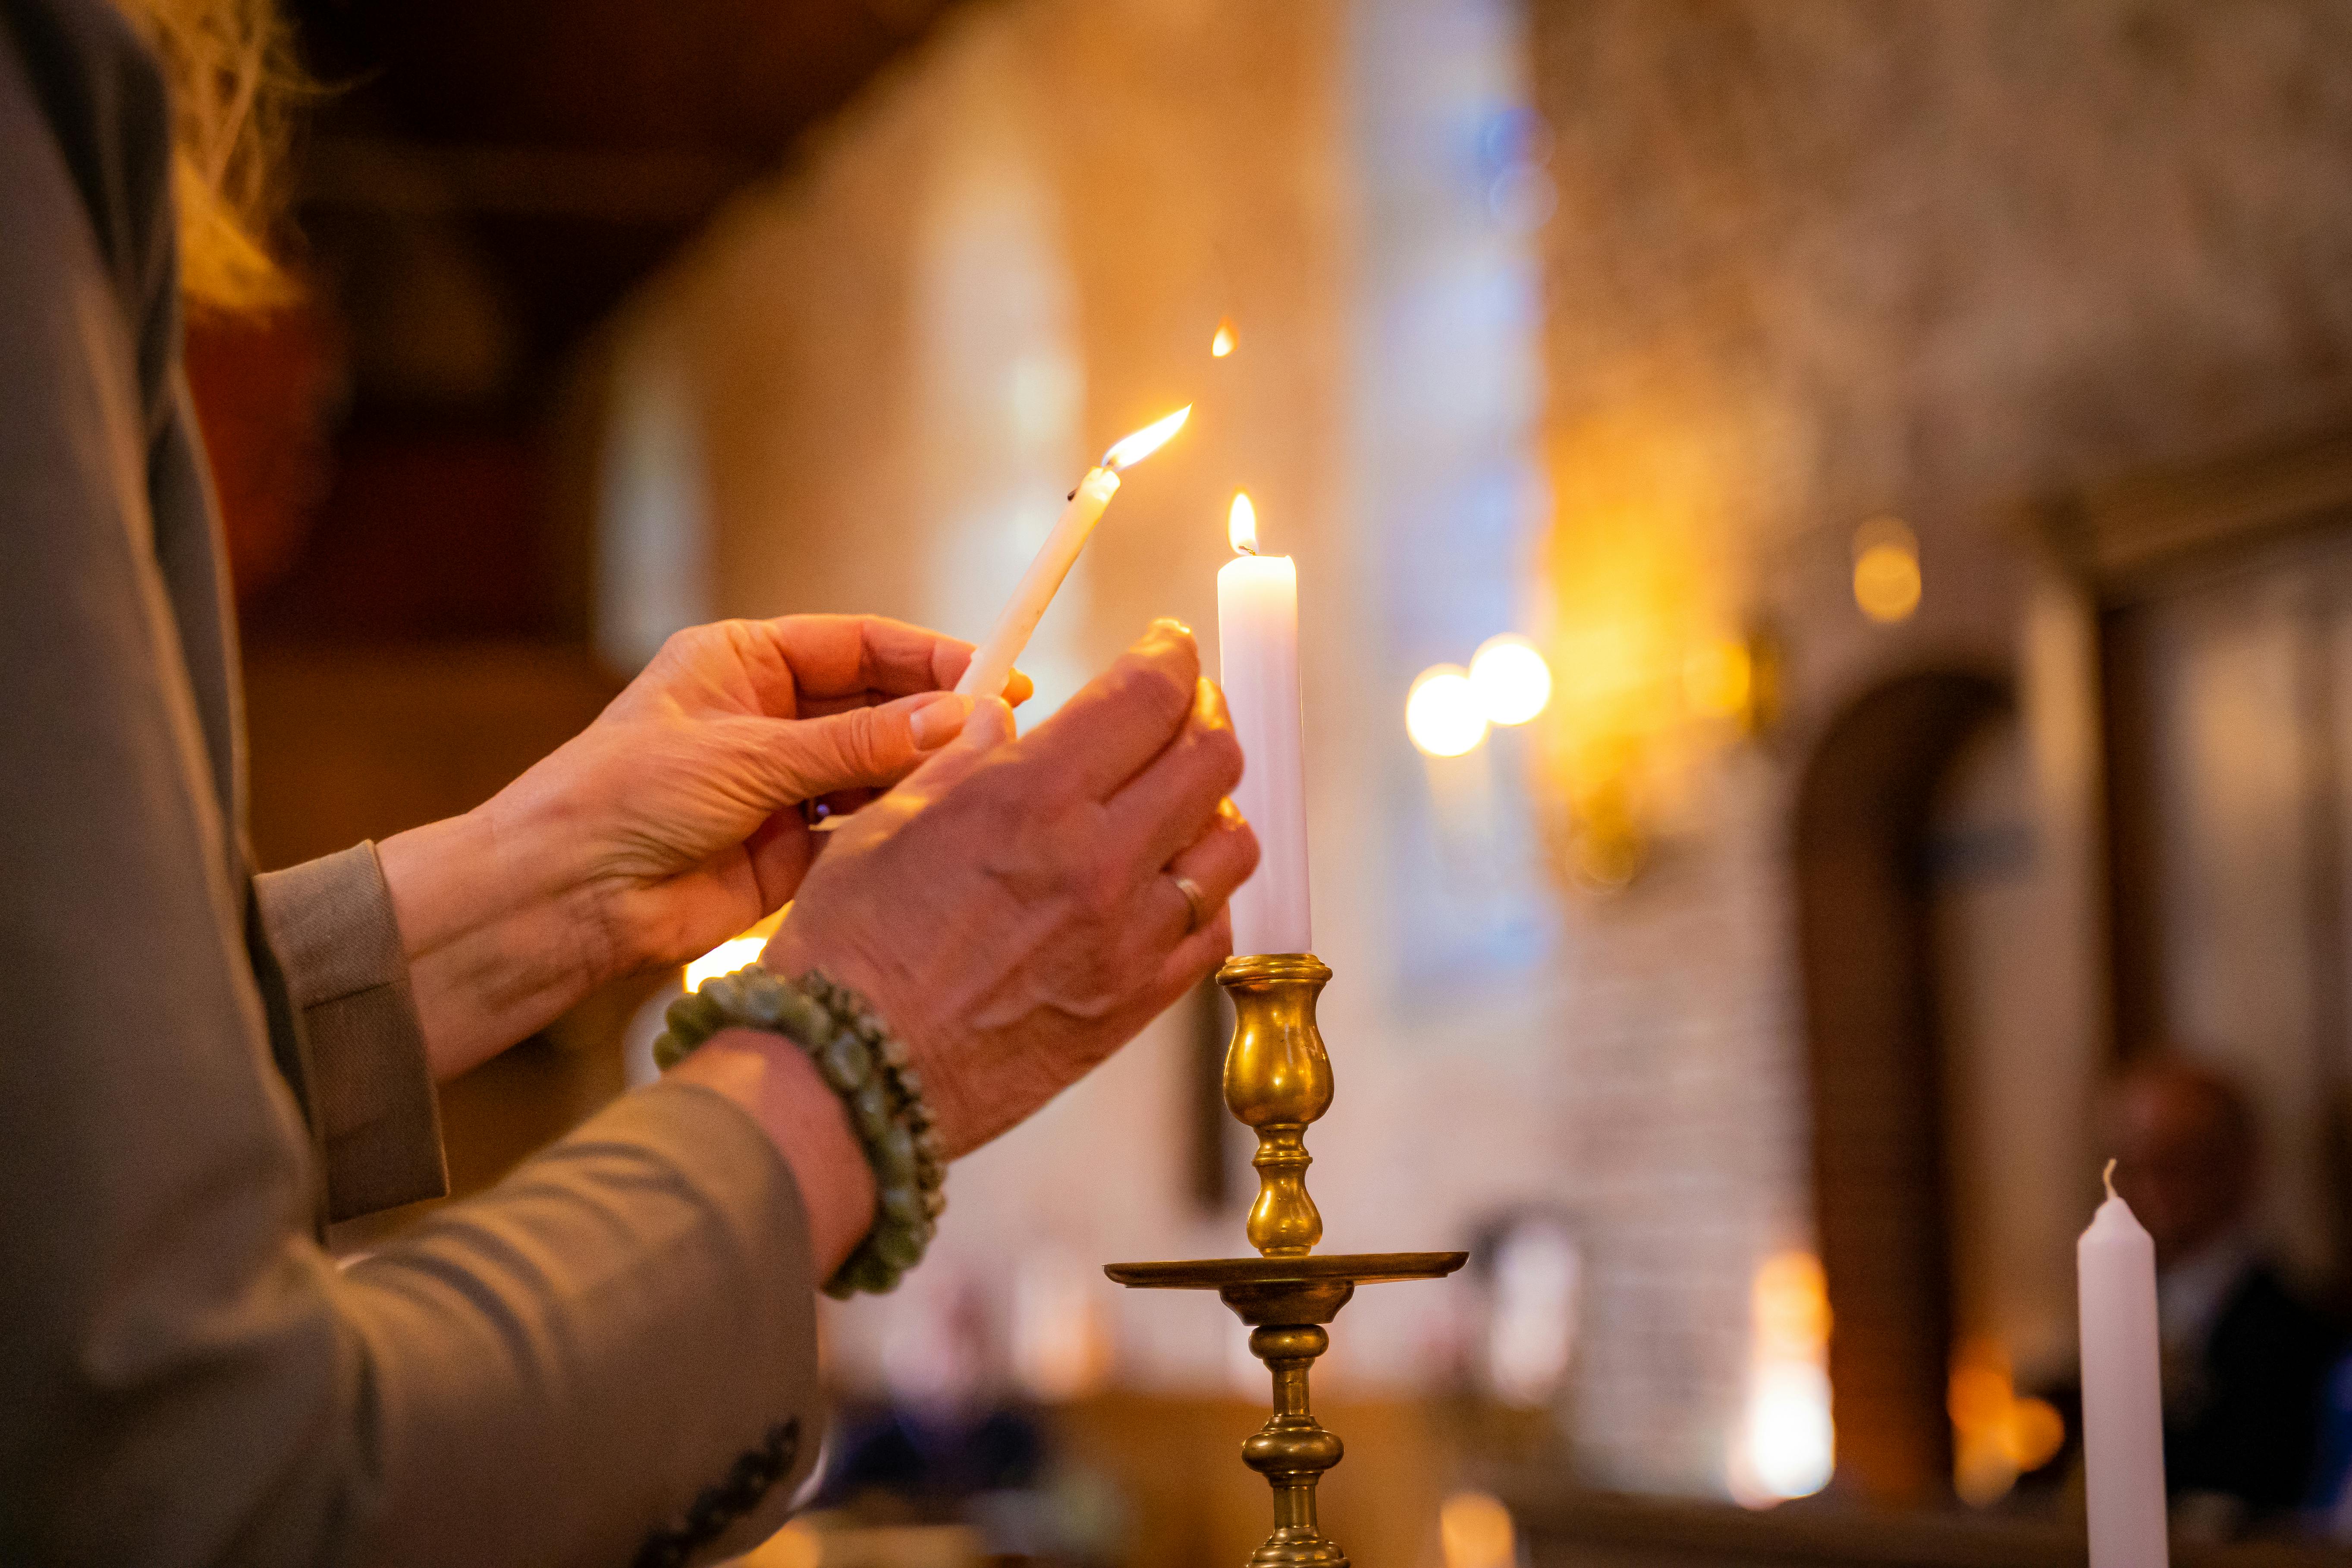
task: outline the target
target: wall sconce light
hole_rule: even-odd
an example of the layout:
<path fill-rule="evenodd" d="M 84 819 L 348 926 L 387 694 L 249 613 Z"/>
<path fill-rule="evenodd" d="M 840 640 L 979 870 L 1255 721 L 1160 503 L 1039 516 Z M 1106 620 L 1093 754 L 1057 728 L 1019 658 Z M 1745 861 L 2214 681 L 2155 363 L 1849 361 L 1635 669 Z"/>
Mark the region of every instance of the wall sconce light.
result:
<path fill-rule="evenodd" d="M 1587 660 L 1556 668 L 1534 640 L 1502 633 L 1481 645 L 1468 665 L 1432 665 L 1413 680 L 1405 705 L 1406 731 L 1414 746 L 1428 759 L 1458 758 L 1478 751 L 1495 728 L 1528 725 L 1549 712 L 1537 749 L 1538 813 L 1555 865 L 1571 884 L 1587 892 L 1610 893 L 1631 884 L 1650 859 L 1659 771 L 1681 766 L 1727 724 L 1741 739 L 1763 733 L 1777 714 L 1779 644 L 1766 632 L 1702 637 L 1676 655 L 1671 637 L 1625 636 L 1586 638 Z"/>
<path fill-rule="evenodd" d="M 1685 658 L 1682 691 L 1689 712 L 1704 720 L 1731 720 L 1742 736 L 1754 737 L 1769 730 L 1778 714 L 1780 679 L 1779 639 L 1765 630 L 1752 630 L 1742 636 L 1708 638 L 1694 646 Z"/>
<path fill-rule="evenodd" d="M 1562 830 L 1556 835 L 1558 862 L 1572 884 L 1587 893 L 1610 894 L 1622 890 L 1633 881 L 1652 858 L 1653 837 L 1646 812 L 1642 808 L 1635 773 L 1633 747 L 1619 750 L 1619 762 L 1592 770 L 1590 776 L 1570 789 Z"/>

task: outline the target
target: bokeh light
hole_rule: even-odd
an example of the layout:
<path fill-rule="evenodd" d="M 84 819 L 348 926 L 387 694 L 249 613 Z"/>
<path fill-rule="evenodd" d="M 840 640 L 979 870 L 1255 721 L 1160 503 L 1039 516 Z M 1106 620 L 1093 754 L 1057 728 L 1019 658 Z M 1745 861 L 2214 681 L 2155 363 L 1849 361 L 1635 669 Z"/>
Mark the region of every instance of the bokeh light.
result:
<path fill-rule="evenodd" d="M 780 909 L 733 938 L 719 944 L 685 966 L 685 988 L 691 992 L 706 980 L 739 970 L 756 961 L 781 924 L 783 911 Z"/>
<path fill-rule="evenodd" d="M 1475 748 L 1486 736 L 1487 720 L 1483 704 L 1467 671 L 1450 664 L 1432 667 L 1416 679 L 1410 691 L 1406 707 L 1406 727 L 1413 744 L 1425 754 L 1440 757 L 1462 756 Z"/>
<path fill-rule="evenodd" d="M 1916 537 L 1907 525 L 1894 517 L 1879 517 L 1864 523 L 1854 533 L 1853 590 L 1857 605 L 1874 621 L 1891 625 L 1907 619 L 1917 609 L 1923 588 Z"/>
<path fill-rule="evenodd" d="M 766 938 L 755 935 L 731 939 L 688 963 L 686 972 L 685 987 L 689 991 L 696 989 L 706 980 L 735 972 L 756 961 L 766 945 Z"/>
<path fill-rule="evenodd" d="M 1751 1288 L 1752 1348 L 1747 1412 L 1730 1459 L 1729 1477 L 1735 1499 L 1748 1507 L 1764 1507 L 1822 1490 L 1833 1474 L 1835 1444 L 1825 1358 L 1831 1321 L 1824 1273 L 1817 1258 L 1792 1250 L 1772 1256 L 1759 1265 Z"/>
<path fill-rule="evenodd" d="M 1978 1335 L 1964 1340 L 1956 1351 L 1948 1384 L 1948 1413 L 1954 1427 L 1954 1488 L 1963 1500 L 1980 1508 L 1994 1506 L 2013 1489 L 2019 1477 L 2050 1463 L 2063 1447 L 2065 1436 L 2064 1420 L 2048 1401 L 2018 1395 L 2006 1347 L 1989 1336 Z"/>
<path fill-rule="evenodd" d="M 818 1568 L 824 1556 L 824 1542 L 817 1529 L 803 1521 L 793 1521 L 740 1561 L 740 1568 Z"/>
<path fill-rule="evenodd" d="M 1467 674 L 1486 720 L 1494 724 L 1513 726 L 1528 722 L 1543 711 L 1550 698 L 1553 683 L 1549 666 L 1535 645 L 1527 637 L 1505 633 L 1489 639 L 1477 649 Z"/>
<path fill-rule="evenodd" d="M 1685 658 L 1684 672 L 1685 698 L 1693 710 L 1707 717 L 1726 718 L 1738 716 L 1748 710 L 1754 688 L 1753 660 L 1746 644 L 1732 638 L 1716 638 L 1697 645 Z"/>
<path fill-rule="evenodd" d="M 1444 1568 L 1516 1568 L 1517 1552 L 1514 1521 L 1506 1505 L 1490 1494 L 1465 1490 L 1450 1495 L 1441 1503 L 1439 1522 L 1442 1555 Z"/>

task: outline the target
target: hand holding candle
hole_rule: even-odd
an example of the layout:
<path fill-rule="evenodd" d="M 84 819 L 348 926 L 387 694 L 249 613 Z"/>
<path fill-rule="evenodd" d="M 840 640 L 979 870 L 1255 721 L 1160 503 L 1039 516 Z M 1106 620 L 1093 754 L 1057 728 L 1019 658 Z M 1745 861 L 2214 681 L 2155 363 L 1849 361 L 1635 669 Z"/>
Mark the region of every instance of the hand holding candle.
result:
<path fill-rule="evenodd" d="M 1229 537 L 1237 555 L 1220 571 L 1218 584 L 1221 680 L 1245 769 L 1232 798 L 1256 832 L 1262 855 L 1256 870 L 1231 899 L 1234 952 L 1238 955 L 1311 952 L 1311 929 L 1303 780 L 1303 732 L 1297 658 L 1297 574 L 1290 558 L 1257 555 L 1255 510 L 1246 494 L 1235 495 L 1229 516 Z"/>
<path fill-rule="evenodd" d="M 2078 1243 L 2079 1291 L 2084 1455 L 2090 1568 L 2166 1568 L 2168 1550 L 2159 1342 L 2153 1241 L 2115 1190 L 2109 1162 L 2106 1197 Z"/>
<path fill-rule="evenodd" d="M 956 689 L 959 694 L 972 697 L 1000 695 L 1018 658 L 1118 487 L 1120 472 L 1149 456 L 1181 428 L 1192 412 L 1190 405 L 1116 443 L 1078 484 L 987 638 L 979 646 Z"/>

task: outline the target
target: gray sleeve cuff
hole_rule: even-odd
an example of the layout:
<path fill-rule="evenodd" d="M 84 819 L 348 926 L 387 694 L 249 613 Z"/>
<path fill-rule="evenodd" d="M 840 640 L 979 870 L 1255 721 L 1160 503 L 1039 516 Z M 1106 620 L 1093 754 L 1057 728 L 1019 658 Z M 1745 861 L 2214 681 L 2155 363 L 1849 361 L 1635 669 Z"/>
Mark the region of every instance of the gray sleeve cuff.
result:
<path fill-rule="evenodd" d="M 314 1079 L 311 1107 L 324 1145 L 330 1218 L 337 1221 L 447 1193 L 437 1104 L 408 975 L 404 952 L 374 846 L 368 841 L 341 852 L 254 879 L 263 924 L 308 1037 Z"/>

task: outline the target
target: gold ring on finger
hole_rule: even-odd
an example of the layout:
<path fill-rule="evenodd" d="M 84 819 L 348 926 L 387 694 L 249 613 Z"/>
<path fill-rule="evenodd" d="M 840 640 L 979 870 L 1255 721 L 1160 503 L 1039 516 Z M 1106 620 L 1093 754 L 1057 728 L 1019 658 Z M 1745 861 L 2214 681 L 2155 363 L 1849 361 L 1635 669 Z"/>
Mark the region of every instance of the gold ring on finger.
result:
<path fill-rule="evenodd" d="M 1171 871 L 1167 876 L 1185 900 L 1188 911 L 1186 932 L 1188 936 L 1198 931 L 1203 925 L 1208 908 L 1208 900 L 1200 887 L 1191 878 Z"/>

